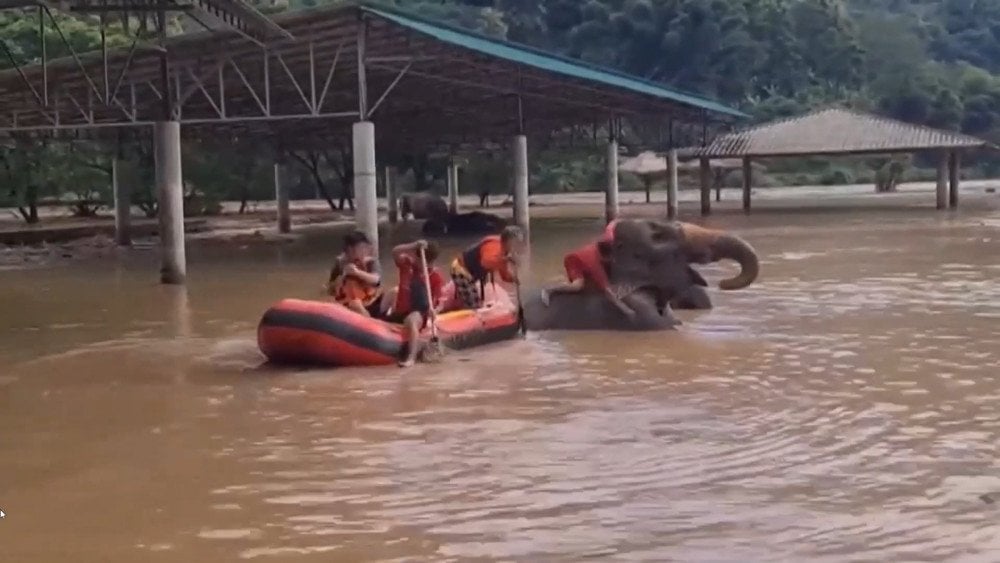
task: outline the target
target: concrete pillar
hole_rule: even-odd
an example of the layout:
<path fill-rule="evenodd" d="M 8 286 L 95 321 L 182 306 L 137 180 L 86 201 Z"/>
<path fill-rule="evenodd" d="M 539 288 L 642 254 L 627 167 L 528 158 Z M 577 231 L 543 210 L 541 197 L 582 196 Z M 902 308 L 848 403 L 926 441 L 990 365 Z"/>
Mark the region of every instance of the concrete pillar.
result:
<path fill-rule="evenodd" d="M 709 158 L 700 158 L 700 182 L 701 212 L 702 215 L 709 215 L 711 211 L 711 183 L 712 173 Z"/>
<path fill-rule="evenodd" d="M 748 212 L 751 208 L 752 171 L 752 163 L 750 157 L 745 157 L 743 160 L 743 188 L 742 199 L 744 211 Z"/>
<path fill-rule="evenodd" d="M 521 227 L 527 236 L 530 228 L 529 205 L 529 186 L 527 140 L 524 134 L 514 136 L 513 144 L 514 178 L 513 201 L 513 211 L 515 224 Z"/>
<path fill-rule="evenodd" d="M 155 175 L 158 201 L 159 231 L 161 250 L 161 282 L 167 284 L 184 284 L 186 279 L 186 265 L 184 223 L 182 165 L 180 135 L 180 124 L 176 121 L 161 121 L 155 123 L 153 128 L 154 144 Z"/>
<path fill-rule="evenodd" d="M 353 142 L 354 184 L 354 195 L 356 199 L 356 222 L 357 228 L 364 232 L 370 238 L 377 257 L 378 251 L 378 215 L 376 183 L 375 135 L 374 123 L 367 121 L 355 123 L 352 128 Z"/>
<path fill-rule="evenodd" d="M 676 219 L 678 212 L 678 161 L 676 149 L 672 149 L 668 152 L 667 159 L 667 218 L 671 220 Z"/>
<path fill-rule="evenodd" d="M 449 208 L 450 213 L 454 214 L 458 213 L 458 194 L 459 196 L 458 173 L 459 167 L 454 161 L 450 161 L 448 166 L 447 175 L 447 181 Z"/>
<path fill-rule="evenodd" d="M 936 208 L 940 210 L 947 208 L 949 203 L 948 194 L 949 173 L 950 165 L 950 154 L 946 152 L 941 155 L 938 167 L 937 174 L 936 197 Z"/>
<path fill-rule="evenodd" d="M 120 176 L 120 169 L 121 159 L 116 155 L 111 162 L 111 176 L 115 214 L 115 242 L 121 246 L 131 246 L 131 190 L 128 181 L 123 182 Z"/>
<path fill-rule="evenodd" d="M 612 136 L 608 139 L 606 160 L 607 172 L 607 183 L 605 195 L 605 210 L 606 222 L 609 223 L 617 219 L 619 214 L 619 185 L 618 162 L 618 143 L 616 138 Z"/>
<path fill-rule="evenodd" d="M 279 233 L 286 234 L 291 232 L 291 223 L 290 200 L 289 194 L 290 186 L 290 180 L 286 163 L 282 159 L 278 159 L 274 165 L 274 181 L 277 215 L 277 228 Z"/>
<path fill-rule="evenodd" d="M 397 176 L 397 168 L 389 166 L 385 168 L 385 188 L 387 204 L 387 212 L 389 222 L 395 224 L 398 220 L 398 200 L 396 192 Z"/>
<path fill-rule="evenodd" d="M 958 207 L 959 198 L 960 176 L 960 153 L 957 151 L 952 151 L 949 164 L 949 181 L 950 185 L 949 200 L 949 206 L 954 209 Z"/>

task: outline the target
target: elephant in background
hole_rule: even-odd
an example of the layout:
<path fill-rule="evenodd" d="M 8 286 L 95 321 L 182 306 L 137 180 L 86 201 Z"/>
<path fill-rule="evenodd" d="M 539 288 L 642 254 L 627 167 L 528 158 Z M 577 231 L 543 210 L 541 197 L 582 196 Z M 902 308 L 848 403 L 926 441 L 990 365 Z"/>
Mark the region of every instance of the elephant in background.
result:
<path fill-rule="evenodd" d="M 435 194 L 427 192 L 414 192 L 401 195 L 399 199 L 399 209 L 401 218 L 406 221 L 409 215 L 415 219 L 442 220 L 448 216 L 449 212 L 447 204 L 443 198 Z"/>
<path fill-rule="evenodd" d="M 723 259 L 733 260 L 740 264 L 742 270 L 733 277 L 720 281 L 719 288 L 725 291 L 742 289 L 753 283 L 759 275 L 759 258 L 752 246 L 737 235 L 723 231 L 702 227 L 691 223 L 644 220 L 653 241 L 675 241 L 685 254 L 689 264 L 705 264 L 717 262 Z M 702 283 L 693 286 L 671 299 L 671 306 L 676 309 L 690 309 L 703 310 L 712 308 L 712 302 L 706 290 L 707 284 Z M 692 276 L 702 277 L 694 269 L 689 266 Z"/>
<path fill-rule="evenodd" d="M 496 215 L 477 211 L 455 214 L 450 213 L 443 218 L 435 218 L 429 219 L 423 224 L 422 231 L 424 235 L 455 235 L 494 234 L 498 233 L 509 224 L 506 220 Z"/>
<path fill-rule="evenodd" d="M 548 307 L 543 303 L 539 293 L 535 293 L 525 299 L 523 305 L 527 327 L 533 330 L 664 330 L 674 328 L 681 323 L 672 314 L 670 302 L 693 287 L 706 285 L 704 279 L 689 266 L 689 254 L 680 240 L 654 239 L 653 230 L 644 221 L 622 220 L 614 226 L 614 240 L 598 242 L 598 248 L 608 265 L 610 282 L 614 291 L 635 312 L 634 316 L 627 316 L 611 303 L 601 291 L 586 291 L 579 293 L 563 293 L 552 295 Z"/>

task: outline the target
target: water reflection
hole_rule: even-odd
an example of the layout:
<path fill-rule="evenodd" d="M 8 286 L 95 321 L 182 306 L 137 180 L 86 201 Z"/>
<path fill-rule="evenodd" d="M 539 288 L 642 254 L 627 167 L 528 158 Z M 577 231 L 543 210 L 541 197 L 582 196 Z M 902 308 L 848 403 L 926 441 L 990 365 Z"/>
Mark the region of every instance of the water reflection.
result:
<path fill-rule="evenodd" d="M 15 560 L 135 561 L 250 560 L 310 561 L 515 559 L 734 560 L 990 560 L 1000 549 L 996 508 L 979 497 L 999 490 L 1000 392 L 995 365 L 1000 337 L 1000 290 L 993 244 L 1000 216 L 991 211 L 937 222 L 918 212 L 884 216 L 798 215 L 712 218 L 713 225 L 737 227 L 763 255 L 761 282 L 743 291 L 713 294 L 717 307 L 709 312 L 681 312 L 682 330 L 664 334 L 541 333 L 480 351 L 453 353 L 444 366 L 422 365 L 410 370 L 260 370 L 254 335 L 258 315 L 270 302 L 287 295 L 309 296 L 325 274 L 337 237 L 325 234 L 285 249 L 194 250 L 188 289 L 158 287 L 147 257 L 135 256 L 118 268 L 84 266 L 41 272 L 10 272 L 0 280 L 5 317 L 0 322 L 0 359 L 7 366 L 0 381 L 0 503 L 11 516 L 0 525 L 5 553 Z M 600 230 L 597 222 L 533 225 L 532 280 L 559 276 L 562 251 Z M 730 264 L 703 268 L 710 282 L 729 275 Z M 402 227 L 384 235 L 386 246 L 410 236 Z M 469 240 L 445 245 L 455 251 Z"/>

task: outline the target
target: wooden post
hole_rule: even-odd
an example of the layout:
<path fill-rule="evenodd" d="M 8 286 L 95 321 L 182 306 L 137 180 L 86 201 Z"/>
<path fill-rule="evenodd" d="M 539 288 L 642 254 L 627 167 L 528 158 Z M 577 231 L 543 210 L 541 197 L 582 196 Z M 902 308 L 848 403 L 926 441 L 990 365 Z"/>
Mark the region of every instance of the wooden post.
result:
<path fill-rule="evenodd" d="M 743 192 L 742 194 L 743 208 L 745 212 L 749 212 L 751 208 L 752 171 L 752 163 L 750 157 L 744 157 L 743 162 Z"/>
<path fill-rule="evenodd" d="M 711 211 L 711 171 L 710 160 L 703 156 L 700 161 L 701 214 L 704 216 L 709 215 Z"/>
<path fill-rule="evenodd" d="M 672 220 L 677 217 L 678 209 L 678 162 L 676 149 L 671 149 L 667 156 L 667 219 Z"/>
<path fill-rule="evenodd" d="M 950 166 L 950 154 L 947 152 L 943 152 L 940 157 L 937 174 L 936 199 L 936 208 L 940 210 L 948 208 L 948 181 Z"/>
<path fill-rule="evenodd" d="M 950 187 L 949 200 L 949 206 L 954 209 L 958 207 L 959 198 L 960 176 L 960 153 L 957 151 L 952 151 L 949 166 Z"/>

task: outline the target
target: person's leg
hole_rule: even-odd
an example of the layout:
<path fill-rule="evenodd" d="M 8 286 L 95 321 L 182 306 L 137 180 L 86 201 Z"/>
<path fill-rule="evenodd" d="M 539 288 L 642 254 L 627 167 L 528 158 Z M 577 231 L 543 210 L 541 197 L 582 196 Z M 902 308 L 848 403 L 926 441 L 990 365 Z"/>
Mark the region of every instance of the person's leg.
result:
<path fill-rule="evenodd" d="M 567 283 L 561 284 L 556 286 L 544 289 L 541 292 L 541 300 L 547 307 L 549 304 L 551 294 L 558 293 L 579 293 L 585 288 L 585 280 L 581 277 Z"/>
<path fill-rule="evenodd" d="M 383 316 L 388 316 L 389 313 L 396 300 L 398 293 L 398 287 L 394 287 L 384 292 L 380 302 L 379 310 Z"/>
<path fill-rule="evenodd" d="M 405 357 L 399 363 L 399 367 L 409 367 L 413 365 L 420 350 L 420 331 L 423 324 L 423 317 L 420 312 L 414 311 L 407 315 L 403 322 L 407 337 L 407 347 Z"/>

